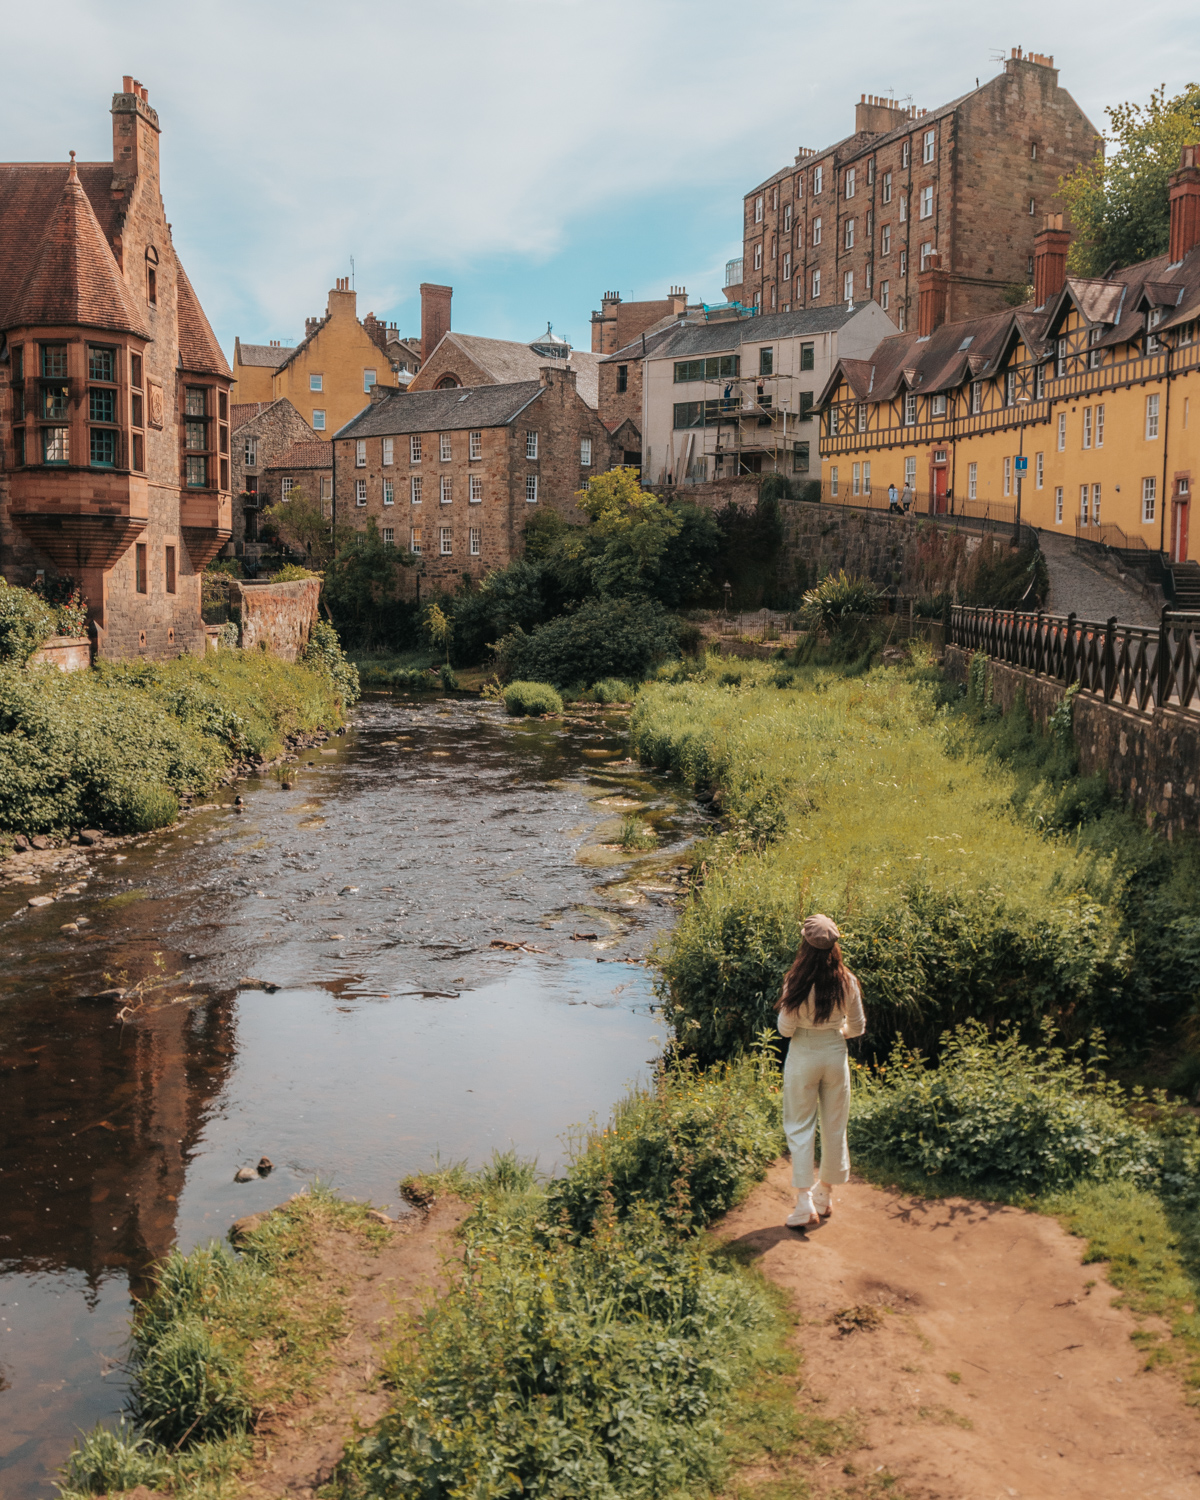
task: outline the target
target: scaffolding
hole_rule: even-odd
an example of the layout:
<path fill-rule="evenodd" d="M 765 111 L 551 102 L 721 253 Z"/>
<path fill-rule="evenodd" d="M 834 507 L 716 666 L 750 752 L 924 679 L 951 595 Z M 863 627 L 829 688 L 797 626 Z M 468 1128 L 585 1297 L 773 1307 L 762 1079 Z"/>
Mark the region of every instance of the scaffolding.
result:
<path fill-rule="evenodd" d="M 776 472 L 809 477 L 819 430 L 812 407 L 802 408 L 793 384 L 800 376 L 780 373 L 725 376 L 700 380 L 705 395 L 697 402 L 699 421 L 682 429 L 672 426 L 670 447 L 657 480 L 661 484 L 697 484 L 712 479 Z M 709 388 L 715 388 L 720 393 L 710 398 Z"/>

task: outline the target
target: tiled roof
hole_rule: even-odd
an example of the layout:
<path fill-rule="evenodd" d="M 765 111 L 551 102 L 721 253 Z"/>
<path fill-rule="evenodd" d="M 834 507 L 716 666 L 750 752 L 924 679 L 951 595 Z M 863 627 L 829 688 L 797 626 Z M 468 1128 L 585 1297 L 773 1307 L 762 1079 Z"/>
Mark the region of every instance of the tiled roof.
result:
<path fill-rule="evenodd" d="M 79 326 L 118 332 L 131 332 L 148 339 L 151 335 L 145 318 L 130 295 L 73 163 L 42 225 L 34 225 L 27 214 L 20 233 L 41 231 L 22 283 L 0 315 L 0 326 L 13 326 L 41 324 Z M 14 235 L 6 218 L 3 221 L 0 260 L 5 258 Z"/>
<path fill-rule="evenodd" d="M 334 438 L 350 438 L 498 427 L 508 424 L 535 399 L 542 388 L 538 379 L 523 382 L 429 391 L 398 391 L 368 406 L 335 434 Z"/>
<path fill-rule="evenodd" d="M 273 470 L 321 468 L 331 468 L 333 463 L 333 451 L 331 442 L 321 440 L 304 440 L 295 442 L 280 456 L 268 466 Z"/>
<path fill-rule="evenodd" d="M 177 309 L 180 367 L 186 371 L 230 377 L 232 373 L 187 276 L 176 256 Z"/>
<path fill-rule="evenodd" d="M 258 345 L 243 343 L 239 341 L 237 345 L 236 359 L 240 365 L 278 369 L 294 351 L 277 345 Z"/>
<path fill-rule="evenodd" d="M 459 349 L 499 384 L 539 380 L 539 370 L 548 363 L 562 363 L 538 354 L 526 344 L 451 332 L 444 335 L 437 347 L 441 350 L 448 345 Z M 598 405 L 598 357 L 588 351 L 572 350 L 568 363 L 576 372 L 576 390 L 585 403 L 594 410 Z"/>
<path fill-rule="evenodd" d="M 36 163 L 0 164 L 0 326 L 12 326 L 8 311 L 29 274 L 47 224 L 57 204 L 69 174 L 69 163 Z M 103 163 L 76 163 L 77 173 L 107 243 L 111 244 L 120 210 L 111 193 L 112 163 Z"/>
<path fill-rule="evenodd" d="M 235 403 L 230 406 L 230 426 L 232 431 L 257 417 L 270 408 L 273 402 L 253 402 L 249 403 Z"/>

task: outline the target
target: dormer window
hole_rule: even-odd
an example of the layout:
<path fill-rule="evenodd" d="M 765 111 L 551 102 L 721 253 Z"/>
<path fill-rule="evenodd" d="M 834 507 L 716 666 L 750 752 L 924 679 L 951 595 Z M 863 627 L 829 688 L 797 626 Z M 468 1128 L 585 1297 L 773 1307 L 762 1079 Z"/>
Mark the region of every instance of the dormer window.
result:
<path fill-rule="evenodd" d="M 1159 307 L 1148 310 L 1146 327 L 1147 325 L 1146 354 L 1158 352 L 1161 348 L 1160 339 L 1151 331 L 1160 323 L 1162 316 L 1162 311 Z"/>
<path fill-rule="evenodd" d="M 1088 344 L 1089 342 L 1088 368 L 1094 370 L 1100 368 L 1100 350 L 1094 347 L 1099 341 L 1103 335 L 1103 328 L 1098 326 L 1089 330 Z"/>

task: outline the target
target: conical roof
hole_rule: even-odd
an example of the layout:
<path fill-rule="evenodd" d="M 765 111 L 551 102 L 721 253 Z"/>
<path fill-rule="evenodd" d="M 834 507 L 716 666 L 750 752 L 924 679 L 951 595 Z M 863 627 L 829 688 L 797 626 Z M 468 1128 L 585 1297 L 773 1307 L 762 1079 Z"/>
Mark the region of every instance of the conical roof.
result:
<path fill-rule="evenodd" d="M 194 373 L 208 373 L 231 377 L 229 366 L 185 272 L 176 255 L 177 311 L 180 367 Z"/>
<path fill-rule="evenodd" d="M 78 326 L 117 332 L 130 332 L 147 339 L 152 336 L 142 313 L 136 308 L 72 162 L 68 176 L 48 221 L 33 263 L 8 317 L 9 326 Z"/>

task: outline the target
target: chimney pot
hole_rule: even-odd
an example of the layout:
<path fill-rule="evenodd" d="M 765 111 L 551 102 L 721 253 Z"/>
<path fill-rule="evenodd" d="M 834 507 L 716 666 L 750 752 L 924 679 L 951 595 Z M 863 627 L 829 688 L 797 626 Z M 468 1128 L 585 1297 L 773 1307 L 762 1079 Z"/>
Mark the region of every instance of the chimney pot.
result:
<path fill-rule="evenodd" d="M 1066 280 L 1066 261 L 1070 238 L 1069 232 L 1063 229 L 1063 215 L 1046 215 L 1044 228 L 1036 235 L 1034 245 L 1034 301 L 1037 306 L 1044 306 L 1061 292 Z"/>
<path fill-rule="evenodd" d="M 123 75 L 123 93 L 128 94 L 133 92 L 133 80 L 131 75 Z"/>

